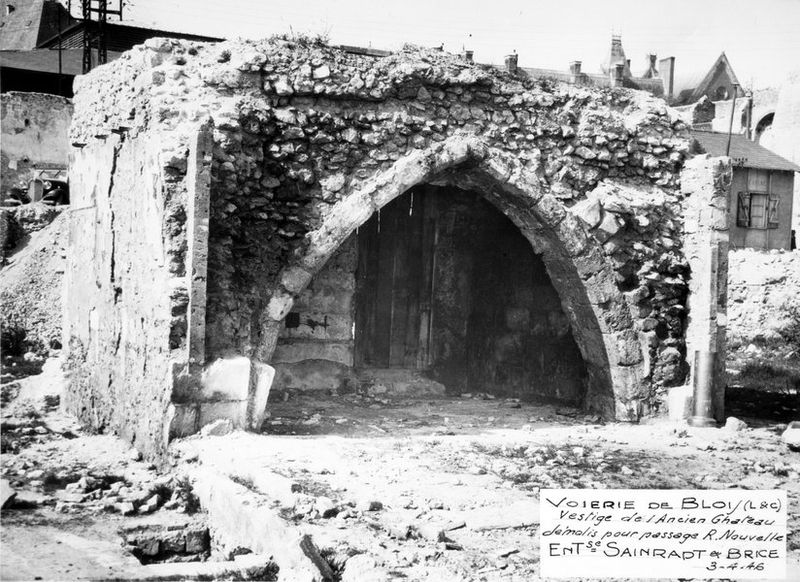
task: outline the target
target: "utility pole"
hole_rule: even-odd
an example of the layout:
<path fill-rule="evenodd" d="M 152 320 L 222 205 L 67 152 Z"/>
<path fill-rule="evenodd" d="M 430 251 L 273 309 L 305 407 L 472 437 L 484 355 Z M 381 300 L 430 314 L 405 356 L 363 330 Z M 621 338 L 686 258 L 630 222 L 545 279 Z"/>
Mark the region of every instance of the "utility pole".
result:
<path fill-rule="evenodd" d="M 92 68 L 92 49 L 96 47 L 98 51 L 97 64 L 101 65 L 107 63 L 107 18 L 109 14 L 118 16 L 121 21 L 122 17 L 123 0 L 118 0 L 118 10 L 108 10 L 108 0 L 82 0 L 82 17 L 84 22 L 83 35 L 83 63 L 82 72 L 86 75 Z M 97 13 L 97 32 L 95 35 L 90 29 L 91 17 L 93 13 Z"/>
<path fill-rule="evenodd" d="M 62 22 L 61 5 L 59 2 L 57 11 L 58 25 L 58 94 L 62 96 L 63 86 L 62 54 L 63 47 L 62 36 Z"/>
<path fill-rule="evenodd" d="M 731 108 L 731 114 L 728 133 L 726 151 L 726 156 L 729 156 L 731 143 L 732 132 L 733 120 L 735 113 L 736 99 L 739 87 L 738 83 L 733 83 L 733 100 Z"/>
<path fill-rule="evenodd" d="M 92 39 L 91 32 L 89 29 L 91 19 L 90 16 L 90 4 L 91 0 L 82 0 L 82 7 L 83 31 L 82 39 L 83 49 L 82 72 L 83 74 L 87 74 L 92 68 Z"/>

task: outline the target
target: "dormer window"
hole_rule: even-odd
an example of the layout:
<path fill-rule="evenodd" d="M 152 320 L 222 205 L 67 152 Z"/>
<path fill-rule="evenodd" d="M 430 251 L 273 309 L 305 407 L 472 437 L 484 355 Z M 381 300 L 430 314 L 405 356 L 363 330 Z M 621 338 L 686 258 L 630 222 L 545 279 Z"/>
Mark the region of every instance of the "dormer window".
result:
<path fill-rule="evenodd" d="M 15 6 L 10 4 L 7 4 L 5 8 L 5 11 L 6 15 L 9 15 L 15 11 Z"/>

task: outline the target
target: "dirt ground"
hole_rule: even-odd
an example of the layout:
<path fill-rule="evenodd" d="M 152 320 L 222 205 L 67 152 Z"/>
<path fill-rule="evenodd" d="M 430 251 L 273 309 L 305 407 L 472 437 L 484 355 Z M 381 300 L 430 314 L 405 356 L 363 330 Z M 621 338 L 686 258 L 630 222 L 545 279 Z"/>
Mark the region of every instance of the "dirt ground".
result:
<path fill-rule="evenodd" d="M 141 577 L 140 562 L 124 545 L 121 530 L 142 524 L 170 526 L 197 519 L 187 514 L 187 505 L 181 501 L 183 492 L 174 476 L 159 473 L 155 466 L 142 460 L 137 451 L 113 435 L 97 435 L 83 430 L 72 417 L 60 411 L 59 402 L 64 380 L 57 359 L 45 362 L 42 373 L 3 384 L 1 476 L 14 491 L 15 497 L 2 511 L 0 580 L 131 579 Z M 146 505 L 154 493 L 161 496 L 158 511 Z"/>
<path fill-rule="evenodd" d="M 481 399 L 389 400 L 379 404 L 352 396 L 325 400 L 296 398 L 274 405 L 266 436 L 236 435 L 196 442 L 201 460 L 212 462 L 236 449 L 259 450 L 258 454 L 247 453 L 247 466 L 266 466 L 299 484 L 311 496 L 323 496 L 345 510 L 331 520 L 308 509 L 312 503 L 284 509 L 286 517 L 318 527 L 315 538 L 323 539 L 340 560 L 351 554 L 366 553 L 397 578 L 441 580 L 538 580 L 538 529 L 523 512 L 532 510 L 540 488 L 787 489 L 790 499 L 789 548 L 796 563 L 800 558 L 800 519 L 796 510 L 800 486 L 800 455 L 788 451 L 778 440 L 784 425 L 761 421 L 756 428 L 733 431 L 722 429 L 693 429 L 660 422 L 637 425 L 602 424 L 573 410 Z M 376 513 L 350 510 L 377 500 L 384 509 Z"/>
<path fill-rule="evenodd" d="M 218 468 L 236 482 L 267 498 L 273 492 L 258 490 L 258 471 L 277 473 L 291 482 L 294 493 L 274 505 L 284 518 L 311 535 L 335 573 L 344 580 L 426 580 L 445 581 L 540 580 L 537 503 L 539 488 L 786 489 L 789 497 L 788 547 L 791 576 L 800 572 L 800 453 L 789 451 L 779 440 L 785 424 L 768 419 L 743 418 L 750 426 L 741 430 L 688 428 L 661 421 L 632 425 L 603 422 L 574 410 L 484 398 L 399 398 L 351 395 L 320 398 L 295 394 L 274 403 L 263 435 L 236 431 L 220 436 L 196 436 L 176 442 L 172 448 L 174 474 L 199 464 Z M 127 499 L 140 501 L 170 481 L 113 436 L 86 434 L 54 406 L 53 394 L 61 383 L 55 366 L 46 365 L 43 375 L 29 377 L 3 409 L 2 475 L 17 492 L 17 504 L 2 511 L 2 562 L 0 576 L 3 580 L 129 579 L 138 562 L 125 549 L 118 529 L 138 522 L 181 520 L 188 508 L 178 503 L 123 515 L 117 508 Z M 72 497 L 68 486 L 87 476 L 126 483 L 121 496 L 102 489 L 100 494 Z"/>

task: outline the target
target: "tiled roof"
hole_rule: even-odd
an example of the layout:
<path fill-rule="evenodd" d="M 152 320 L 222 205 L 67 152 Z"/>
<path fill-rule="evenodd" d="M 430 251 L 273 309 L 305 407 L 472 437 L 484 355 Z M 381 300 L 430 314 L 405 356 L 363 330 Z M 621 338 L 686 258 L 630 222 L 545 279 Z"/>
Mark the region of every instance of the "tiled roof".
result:
<path fill-rule="evenodd" d="M 709 90 L 709 86 L 714 79 L 718 72 L 724 72 L 732 83 L 739 85 L 737 93 L 738 97 L 744 97 L 744 91 L 735 74 L 725 53 L 723 51 L 709 69 L 703 73 L 695 70 L 694 74 L 687 76 L 681 76 L 676 79 L 673 88 L 673 104 L 678 105 L 684 105 L 693 103 L 697 101 Z"/>
<path fill-rule="evenodd" d="M 65 8 L 55 0 L 2 0 L 0 16 L 0 50 L 30 50 L 36 48 L 44 39 L 57 34 L 59 27 L 59 20 L 61 29 L 67 29 L 74 21 Z"/>
<path fill-rule="evenodd" d="M 733 160 L 734 165 L 748 168 L 800 172 L 799 166 L 739 134 L 731 134 L 730 156 Z M 703 149 L 705 153 L 715 156 L 725 156 L 728 139 L 728 133 L 692 130 L 691 135 Z"/>
<path fill-rule="evenodd" d="M 14 50 L 29 49 L 35 47 L 38 39 L 43 0 L 24 0 L 20 2 L 12 2 L 5 0 L 2 3 L 0 15 L 0 50 Z M 9 5 L 13 6 L 13 11 L 6 13 Z"/>
<path fill-rule="evenodd" d="M 391 51 L 376 49 L 369 47 L 361 47 L 349 45 L 338 45 L 338 48 L 346 52 L 354 54 L 359 54 L 367 56 L 380 57 L 384 57 L 390 55 Z"/>
<path fill-rule="evenodd" d="M 225 40 L 221 38 L 148 28 L 123 22 L 106 22 L 106 42 L 109 51 L 116 51 L 123 52 L 130 49 L 135 45 L 144 43 L 148 39 L 158 37 L 175 38 L 199 42 L 217 42 Z M 61 33 L 61 44 L 66 49 L 82 48 L 84 30 L 97 31 L 98 23 L 94 21 L 88 23 L 81 21 Z M 57 48 L 59 41 L 58 34 L 41 42 L 41 47 Z"/>

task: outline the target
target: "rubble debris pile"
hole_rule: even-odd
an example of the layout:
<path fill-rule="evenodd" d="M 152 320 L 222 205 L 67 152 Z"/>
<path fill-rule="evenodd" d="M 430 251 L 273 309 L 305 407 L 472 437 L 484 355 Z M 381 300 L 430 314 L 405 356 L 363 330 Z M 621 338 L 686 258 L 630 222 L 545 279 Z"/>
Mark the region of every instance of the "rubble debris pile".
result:
<path fill-rule="evenodd" d="M 0 279 L 0 328 L 2 332 L 2 351 L 5 365 L 10 371 L 9 361 L 27 354 L 29 359 L 55 355 L 62 345 L 62 326 L 61 283 L 68 244 L 68 215 L 63 209 L 39 204 L 31 204 L 12 209 L 0 209 L 0 265 L 2 272 Z"/>
<path fill-rule="evenodd" d="M 791 334 L 791 326 L 800 319 L 800 297 L 797 292 L 800 287 L 800 254 L 780 251 L 761 252 L 751 249 L 739 249 L 730 253 L 729 282 L 729 324 L 728 328 L 730 341 L 742 344 L 758 341 L 779 340 Z"/>

